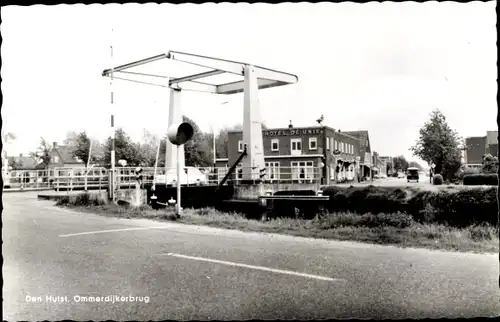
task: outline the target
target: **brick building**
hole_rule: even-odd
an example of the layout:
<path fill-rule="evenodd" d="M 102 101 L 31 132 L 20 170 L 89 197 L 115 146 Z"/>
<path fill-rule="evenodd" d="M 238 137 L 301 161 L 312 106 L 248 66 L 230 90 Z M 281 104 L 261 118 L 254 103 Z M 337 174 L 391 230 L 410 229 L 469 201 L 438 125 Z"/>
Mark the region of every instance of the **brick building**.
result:
<path fill-rule="evenodd" d="M 467 137 L 465 140 L 465 145 L 464 162 L 466 167 L 480 167 L 482 164 L 482 157 L 486 154 L 490 154 L 494 156 L 498 156 L 498 131 L 487 131 L 486 136 L 476 137 Z"/>
<path fill-rule="evenodd" d="M 305 180 L 319 180 L 326 185 L 334 180 L 355 180 L 359 173 L 368 173 L 361 168 L 367 163 L 360 163 L 364 158 L 362 151 L 370 150 L 367 130 L 361 132 L 366 133 L 364 145 L 364 150 L 361 149 L 361 143 L 359 138 L 348 133 L 325 126 L 316 126 L 295 128 L 295 127 L 268 129 L 262 131 L 265 163 L 269 179 L 300 181 Z M 228 131 L 228 157 L 227 162 L 228 166 L 233 165 L 244 150 L 243 131 Z M 371 158 L 371 154 L 367 159 L 369 165 Z"/>
<path fill-rule="evenodd" d="M 359 141 L 360 149 L 359 153 L 360 159 L 360 172 L 362 177 L 371 177 L 371 170 L 373 167 L 373 159 L 372 150 L 369 137 L 368 131 L 349 131 L 344 133 L 346 133 L 358 139 Z"/>

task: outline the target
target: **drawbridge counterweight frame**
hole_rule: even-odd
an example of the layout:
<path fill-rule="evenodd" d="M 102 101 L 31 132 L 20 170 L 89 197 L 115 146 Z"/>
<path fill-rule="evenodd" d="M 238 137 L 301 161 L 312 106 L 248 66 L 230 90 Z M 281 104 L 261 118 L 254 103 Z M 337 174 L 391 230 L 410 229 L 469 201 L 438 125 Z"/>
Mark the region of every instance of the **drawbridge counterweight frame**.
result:
<path fill-rule="evenodd" d="M 291 74 L 245 63 L 175 51 L 169 52 L 103 70 L 102 76 L 157 86 L 170 88 L 169 116 L 167 128 L 173 124 L 182 122 L 181 95 L 183 91 L 196 91 L 214 94 L 229 95 L 244 92 L 243 130 L 243 143 L 246 147 L 246 155 L 242 160 L 243 180 L 254 181 L 260 180 L 259 170 L 265 169 L 261 122 L 258 98 L 258 90 L 298 83 L 298 76 Z M 157 74 L 132 72 L 128 69 L 165 59 L 169 59 L 196 66 L 211 69 L 207 71 L 175 78 Z M 244 80 L 219 84 L 203 82 L 203 79 L 222 74 L 230 74 L 242 76 Z M 172 144 L 167 139 L 166 160 L 165 165 L 166 169 L 175 167 L 177 160 L 177 155 Z M 116 73 L 132 75 L 138 77 L 159 78 L 168 79 L 168 85 L 129 79 L 115 76 Z M 184 150 L 181 146 L 180 160 L 181 167 L 185 167 Z"/>

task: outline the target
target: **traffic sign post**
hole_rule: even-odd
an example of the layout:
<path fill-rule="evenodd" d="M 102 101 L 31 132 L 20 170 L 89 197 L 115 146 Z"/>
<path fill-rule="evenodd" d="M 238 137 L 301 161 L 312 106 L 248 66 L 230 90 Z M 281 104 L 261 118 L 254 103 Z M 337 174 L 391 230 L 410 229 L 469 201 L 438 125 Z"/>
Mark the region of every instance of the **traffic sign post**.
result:
<path fill-rule="evenodd" d="M 430 179 L 430 183 L 432 183 L 433 172 L 436 165 L 433 162 L 430 167 L 429 174 Z"/>

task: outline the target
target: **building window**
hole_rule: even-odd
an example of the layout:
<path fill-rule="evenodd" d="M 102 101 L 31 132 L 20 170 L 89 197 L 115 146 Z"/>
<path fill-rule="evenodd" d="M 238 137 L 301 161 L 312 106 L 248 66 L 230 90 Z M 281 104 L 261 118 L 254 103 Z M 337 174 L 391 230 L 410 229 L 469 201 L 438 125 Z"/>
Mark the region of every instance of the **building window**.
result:
<path fill-rule="evenodd" d="M 330 150 L 330 139 L 328 136 L 326 139 L 326 149 L 329 150 Z"/>
<path fill-rule="evenodd" d="M 59 163 L 59 157 L 58 156 L 54 156 L 54 163 Z"/>
<path fill-rule="evenodd" d="M 334 149 L 334 138 L 332 137 L 330 137 L 330 146 L 333 151 Z"/>
<path fill-rule="evenodd" d="M 302 147 L 301 145 L 302 141 L 299 137 L 299 139 L 291 139 L 291 154 L 294 155 L 300 155 L 302 151 Z"/>
<path fill-rule="evenodd" d="M 240 140 L 238 142 L 238 152 L 243 152 L 243 142 L 244 141 Z"/>
<path fill-rule="evenodd" d="M 340 142 L 340 152 L 344 153 L 342 152 L 344 152 L 344 143 L 342 142 Z"/>
<path fill-rule="evenodd" d="M 299 162 L 291 162 L 292 178 L 292 180 L 300 180 L 298 181 L 306 180 L 311 181 L 315 179 L 314 166 L 314 165 L 313 161 L 303 161 Z"/>
<path fill-rule="evenodd" d="M 335 140 L 335 146 L 334 150 L 338 150 L 338 142 L 339 141 Z"/>
<path fill-rule="evenodd" d="M 309 150 L 317 150 L 317 139 L 316 137 L 313 137 L 309 138 Z"/>
<path fill-rule="evenodd" d="M 280 178 L 280 162 L 266 162 L 265 165 L 267 173 L 268 178 L 271 180 L 279 180 Z"/>
<path fill-rule="evenodd" d="M 271 151 L 279 151 L 279 139 L 272 139 L 271 144 Z"/>

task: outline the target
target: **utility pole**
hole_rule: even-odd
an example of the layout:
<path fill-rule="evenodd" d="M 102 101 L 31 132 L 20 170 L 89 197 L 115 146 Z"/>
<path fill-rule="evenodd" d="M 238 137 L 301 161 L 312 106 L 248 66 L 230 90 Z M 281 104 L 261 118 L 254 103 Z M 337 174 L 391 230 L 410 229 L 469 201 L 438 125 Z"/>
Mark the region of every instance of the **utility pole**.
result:
<path fill-rule="evenodd" d="M 111 41 L 110 49 L 111 71 L 110 78 L 111 100 L 111 108 L 110 106 L 111 114 L 111 152 L 111 176 L 109 184 L 110 184 L 110 188 L 112 200 L 114 203 L 116 200 L 116 196 L 115 192 L 116 184 L 116 180 L 115 157 L 115 139 L 114 116 L 114 102 L 113 81 L 114 77 L 113 54 L 113 41 Z M 111 31 L 111 38 L 113 38 L 113 28 Z"/>

